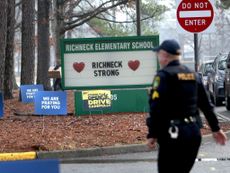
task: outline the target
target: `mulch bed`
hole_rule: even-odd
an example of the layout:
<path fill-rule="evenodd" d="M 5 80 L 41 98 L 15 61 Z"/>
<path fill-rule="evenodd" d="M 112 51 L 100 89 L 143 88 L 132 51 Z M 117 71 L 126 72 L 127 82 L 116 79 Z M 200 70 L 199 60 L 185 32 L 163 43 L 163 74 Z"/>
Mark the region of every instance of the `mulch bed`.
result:
<path fill-rule="evenodd" d="M 0 152 L 6 152 L 37 151 L 69 150 L 74 150 L 84 148 L 100 147 L 121 145 L 130 144 L 141 144 L 146 142 L 146 137 L 147 129 L 145 124 L 145 120 L 147 115 L 146 113 L 124 113 L 103 115 L 77 116 L 74 115 L 74 95 L 73 91 L 68 91 L 68 116 L 33 116 L 34 107 L 33 104 L 24 104 L 18 101 L 18 92 L 15 90 L 15 97 L 16 98 L 4 101 L 4 117 L 0 121 Z M 226 131 L 230 129 L 230 125 L 227 123 L 221 123 L 222 128 Z M 211 132 L 207 125 L 202 130 L 203 135 Z"/>

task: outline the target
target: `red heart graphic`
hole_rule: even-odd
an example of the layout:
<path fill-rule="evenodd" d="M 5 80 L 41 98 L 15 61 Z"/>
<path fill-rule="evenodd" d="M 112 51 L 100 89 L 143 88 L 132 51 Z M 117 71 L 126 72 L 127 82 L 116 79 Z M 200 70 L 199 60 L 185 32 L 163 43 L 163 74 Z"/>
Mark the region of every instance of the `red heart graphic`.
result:
<path fill-rule="evenodd" d="M 73 68 L 79 73 L 84 69 L 85 65 L 83 62 L 77 63 L 79 62 L 74 62 L 73 64 Z"/>
<path fill-rule="evenodd" d="M 135 60 L 135 61 L 130 60 L 128 63 L 128 65 L 133 71 L 137 70 L 140 64 L 140 61 L 139 60 Z"/>

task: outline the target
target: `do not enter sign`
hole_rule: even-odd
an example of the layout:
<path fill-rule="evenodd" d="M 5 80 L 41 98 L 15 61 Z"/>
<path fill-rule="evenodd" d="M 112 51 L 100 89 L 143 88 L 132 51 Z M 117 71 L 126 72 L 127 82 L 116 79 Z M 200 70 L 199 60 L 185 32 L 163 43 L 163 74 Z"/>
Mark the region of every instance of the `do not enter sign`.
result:
<path fill-rule="evenodd" d="M 182 28 L 189 32 L 196 33 L 202 32 L 203 31 L 209 27 L 213 20 L 214 15 L 214 11 L 212 5 L 209 0 L 192 0 L 194 1 L 188 0 L 182 0 L 179 5 L 177 9 L 177 17 L 178 21 Z"/>

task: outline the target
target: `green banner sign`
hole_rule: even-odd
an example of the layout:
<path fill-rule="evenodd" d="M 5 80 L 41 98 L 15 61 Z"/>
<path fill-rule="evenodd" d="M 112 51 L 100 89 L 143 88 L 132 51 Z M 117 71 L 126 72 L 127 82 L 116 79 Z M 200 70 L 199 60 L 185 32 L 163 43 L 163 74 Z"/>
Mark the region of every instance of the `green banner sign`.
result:
<path fill-rule="evenodd" d="M 65 53 L 78 53 L 101 52 L 122 51 L 134 51 L 147 50 L 151 50 L 156 46 L 159 44 L 159 40 L 158 36 L 143 36 L 139 37 L 133 36 L 135 37 L 121 37 L 101 38 L 94 38 L 74 39 L 66 39 L 62 40 L 62 51 Z"/>
<path fill-rule="evenodd" d="M 148 99 L 148 90 L 146 89 L 137 89 L 135 90 L 103 90 L 81 91 L 76 91 L 75 94 L 75 114 L 79 116 L 82 115 L 100 114 L 126 112 L 148 112 L 149 110 Z"/>

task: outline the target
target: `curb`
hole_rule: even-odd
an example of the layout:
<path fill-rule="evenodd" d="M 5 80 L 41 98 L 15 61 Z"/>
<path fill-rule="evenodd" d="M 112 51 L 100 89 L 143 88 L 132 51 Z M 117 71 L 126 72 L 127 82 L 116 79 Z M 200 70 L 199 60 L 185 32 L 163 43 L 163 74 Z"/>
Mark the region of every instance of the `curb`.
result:
<path fill-rule="evenodd" d="M 136 162 L 145 161 L 149 162 L 156 161 L 156 158 L 131 159 L 102 159 L 93 158 L 91 157 L 104 156 L 112 155 L 125 154 L 132 153 L 145 152 L 149 152 L 153 151 L 149 149 L 148 148 L 145 144 L 132 144 L 130 145 L 125 145 L 115 146 L 96 148 L 81 149 L 77 150 L 59 151 L 40 151 L 36 152 L 32 151 L 31 152 L 11 153 L 0 153 L 0 161 L 24 160 L 43 159 L 59 159 L 63 163 L 109 163 L 130 162 Z M 202 137 L 202 144 L 213 142 L 212 134 L 210 134 Z M 225 132 L 229 140 L 230 138 L 230 131 L 226 131 L 228 132 Z"/>
<path fill-rule="evenodd" d="M 37 158 L 36 152 L 32 151 L 33 152 L 26 152 L 10 153 L 0 153 L 0 161 L 6 161 L 21 160 L 32 160 Z"/>
<path fill-rule="evenodd" d="M 75 150 L 63 151 L 56 151 L 48 152 L 44 151 L 40 152 L 37 152 L 37 158 L 42 159 L 57 159 L 55 158 L 61 159 L 78 158 L 87 157 L 102 156 L 109 155 L 124 154 L 129 153 L 146 152 L 150 151 L 146 145 L 147 144 L 134 144 L 130 145 L 113 146 L 109 147 L 93 148 Z"/>
<path fill-rule="evenodd" d="M 94 148 L 66 151 L 57 151 L 47 152 L 41 151 L 43 152 L 37 152 L 37 158 L 40 159 L 60 159 L 62 163 L 104 163 L 119 162 L 148 161 L 153 161 L 157 159 L 151 159 L 101 159 L 94 159 L 90 158 L 90 157 L 103 156 L 132 153 L 145 152 L 149 152 L 153 151 L 149 149 L 148 148 L 145 144 L 133 144 L 131 145 L 125 145 L 108 147 Z M 202 144 L 213 142 L 212 134 L 208 134 L 210 135 L 204 135 L 202 138 Z M 226 131 L 228 132 L 225 132 L 229 140 L 230 138 L 230 131 Z M 89 158 L 82 158 L 84 157 L 88 157 Z"/>

